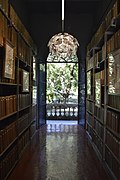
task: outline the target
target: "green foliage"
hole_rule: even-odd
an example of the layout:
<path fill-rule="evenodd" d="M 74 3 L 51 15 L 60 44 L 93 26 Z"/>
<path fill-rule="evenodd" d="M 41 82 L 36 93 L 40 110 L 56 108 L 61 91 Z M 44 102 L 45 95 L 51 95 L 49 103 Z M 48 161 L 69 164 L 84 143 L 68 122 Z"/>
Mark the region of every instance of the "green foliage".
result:
<path fill-rule="evenodd" d="M 54 102 L 52 101 L 57 100 L 66 103 L 70 95 L 75 94 L 76 94 L 77 90 L 78 80 L 78 64 L 76 63 L 48 63 L 47 66 L 47 102 Z"/>

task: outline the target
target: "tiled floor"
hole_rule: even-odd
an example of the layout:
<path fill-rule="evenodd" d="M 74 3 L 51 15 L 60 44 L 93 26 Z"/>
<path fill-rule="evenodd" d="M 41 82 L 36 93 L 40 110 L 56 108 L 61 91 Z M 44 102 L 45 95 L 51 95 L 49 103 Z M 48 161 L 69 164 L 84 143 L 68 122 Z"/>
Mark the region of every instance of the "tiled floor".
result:
<path fill-rule="evenodd" d="M 8 179 L 9 180 L 108 180 L 109 178 L 105 172 L 93 149 L 92 148 L 84 129 L 77 125 L 54 124 L 47 124 L 49 125 L 42 126 L 36 134 L 33 139 L 33 140 L 26 150 L 22 157 L 22 158 Z"/>

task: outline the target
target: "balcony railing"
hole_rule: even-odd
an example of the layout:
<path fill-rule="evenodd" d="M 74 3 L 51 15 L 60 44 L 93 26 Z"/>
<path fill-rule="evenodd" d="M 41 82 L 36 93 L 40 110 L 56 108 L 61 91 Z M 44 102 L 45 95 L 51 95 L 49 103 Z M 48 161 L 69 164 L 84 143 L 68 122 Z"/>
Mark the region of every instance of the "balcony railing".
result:
<path fill-rule="evenodd" d="M 52 103 L 53 104 L 48 104 L 46 105 L 47 117 L 48 120 L 77 120 L 78 116 L 78 105 L 76 104 L 66 104 Z"/>

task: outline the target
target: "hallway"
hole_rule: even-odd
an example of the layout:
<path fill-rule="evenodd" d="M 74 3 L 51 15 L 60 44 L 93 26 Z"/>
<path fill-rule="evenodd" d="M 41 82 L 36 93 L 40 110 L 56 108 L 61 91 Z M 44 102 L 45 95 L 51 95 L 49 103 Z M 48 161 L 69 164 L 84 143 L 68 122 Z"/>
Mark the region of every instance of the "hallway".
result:
<path fill-rule="evenodd" d="M 15 168 L 15 169 L 8 179 L 9 180 L 66 180 L 107 180 L 110 178 L 106 174 L 94 151 L 91 146 L 86 133 L 81 127 L 77 125 L 50 124 L 41 127 L 32 140 L 30 145 L 25 150 L 21 159 Z"/>

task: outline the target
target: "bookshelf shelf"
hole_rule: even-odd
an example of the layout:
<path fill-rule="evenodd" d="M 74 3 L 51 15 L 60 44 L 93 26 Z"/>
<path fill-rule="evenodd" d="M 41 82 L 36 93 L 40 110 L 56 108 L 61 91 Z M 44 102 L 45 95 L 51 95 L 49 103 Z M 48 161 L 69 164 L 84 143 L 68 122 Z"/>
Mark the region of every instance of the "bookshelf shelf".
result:
<path fill-rule="evenodd" d="M 99 150 L 97 146 L 91 142 L 93 148 L 98 156 L 101 161 L 102 159 L 102 155 Z"/>
<path fill-rule="evenodd" d="M 18 57 L 20 65 L 24 66 L 26 68 L 31 68 L 30 64 L 29 64 L 23 60 L 19 58 Z"/>
<path fill-rule="evenodd" d="M 18 160 L 19 158 L 19 161 L 22 156 L 24 152 L 29 144 L 29 142 L 27 142 L 27 143 L 24 147 L 20 153 L 19 151 L 19 155 Z"/>
<path fill-rule="evenodd" d="M 10 170 L 5 178 L 5 180 L 7 180 L 9 176 L 17 164 L 18 162 L 18 160 L 16 160 L 16 161 Z"/>
<path fill-rule="evenodd" d="M 2 85 L 7 86 L 17 86 L 17 84 L 12 83 L 8 83 L 0 82 L 0 87 L 1 85 L 4 86 Z"/>
<path fill-rule="evenodd" d="M 30 136 L 31 140 L 34 138 L 34 137 L 36 133 L 36 130 L 31 137 Z"/>
<path fill-rule="evenodd" d="M 94 127 L 87 121 L 87 124 L 92 128 Z M 94 130 L 94 129 L 93 128 L 93 130 Z"/>
<path fill-rule="evenodd" d="M 24 135 L 25 131 L 27 131 L 29 129 L 30 125 L 30 123 L 22 132 L 18 133 L 18 137 L 20 137 L 23 133 Z"/>
<path fill-rule="evenodd" d="M 5 116 L 0 118 L 0 122 L 1 121 L 7 118 L 16 114 L 18 112 L 16 111 L 14 112 L 9 114 Z"/>
<path fill-rule="evenodd" d="M 7 147 L 4 151 L 3 149 L 3 151 L 0 155 L 1 158 L 3 155 L 4 155 L 7 150 L 8 152 L 8 149 L 18 140 L 17 136 Z"/>
<path fill-rule="evenodd" d="M 99 51 L 100 50 L 100 46 L 97 46 L 97 45 L 93 47 L 89 50 L 88 54 L 92 56 L 93 55 L 95 51 Z"/>
<path fill-rule="evenodd" d="M 91 136 L 87 130 L 87 133 L 90 140 L 90 142 L 94 150 L 98 156 L 99 159 L 102 160 L 102 155 L 99 150 L 95 143 L 93 143 L 93 140 Z"/>
<path fill-rule="evenodd" d="M 94 128 L 94 131 L 96 135 L 100 140 L 103 144 L 103 140 Z"/>
<path fill-rule="evenodd" d="M 107 33 L 111 32 L 114 33 L 119 29 L 120 23 L 120 12 L 115 19 L 114 17 L 111 22 L 111 25 L 109 25 L 106 31 L 106 33 L 109 32 Z M 111 35 L 112 35 L 112 34 L 111 33 Z"/>
<path fill-rule="evenodd" d="M 120 164 L 118 157 L 116 157 L 112 151 L 108 146 L 106 143 L 105 145 L 110 152 L 119 164 Z"/>
<path fill-rule="evenodd" d="M 94 114 L 94 118 L 103 125 L 103 120 L 102 120 L 96 116 Z"/>
<path fill-rule="evenodd" d="M 5 14 L 5 12 L 0 5 L 0 11 L 4 16 L 4 18 L 5 16 L 7 20 L 10 21 L 10 19 L 7 14 L 6 12 Z"/>
<path fill-rule="evenodd" d="M 112 171 L 106 161 L 105 162 L 105 169 L 106 169 L 108 173 L 108 175 L 109 173 L 111 177 L 112 175 L 113 179 L 117 180 L 117 179 Z M 107 166 L 107 169 L 106 168 Z"/>
<path fill-rule="evenodd" d="M 117 133 L 113 130 L 107 126 L 106 127 L 108 131 L 109 131 L 115 136 L 120 139 L 120 137 L 119 133 Z"/>
<path fill-rule="evenodd" d="M 26 109 L 31 107 L 31 105 L 29 105 L 23 108 L 19 109 L 19 111 L 22 111 Z"/>
<path fill-rule="evenodd" d="M 33 119 L 30 123 L 30 125 L 34 123 L 35 121 L 36 123 L 36 117 L 34 118 Z"/>
<path fill-rule="evenodd" d="M 88 110 L 87 111 L 88 113 L 92 115 L 93 113 Z"/>
<path fill-rule="evenodd" d="M 113 107 L 109 106 L 107 106 L 107 108 L 118 112 L 120 113 L 120 109 L 117 109 Z"/>

